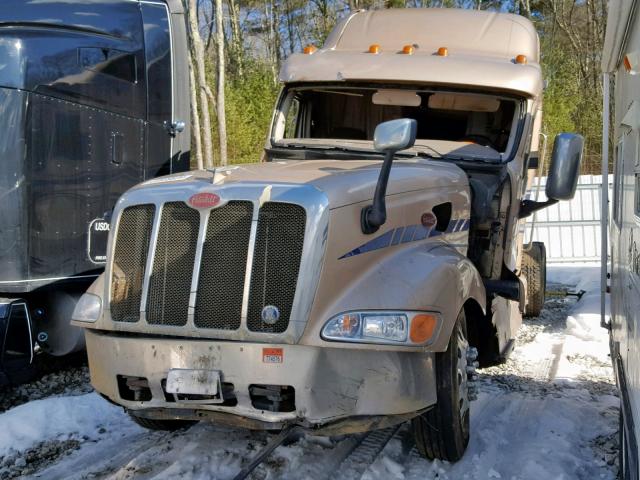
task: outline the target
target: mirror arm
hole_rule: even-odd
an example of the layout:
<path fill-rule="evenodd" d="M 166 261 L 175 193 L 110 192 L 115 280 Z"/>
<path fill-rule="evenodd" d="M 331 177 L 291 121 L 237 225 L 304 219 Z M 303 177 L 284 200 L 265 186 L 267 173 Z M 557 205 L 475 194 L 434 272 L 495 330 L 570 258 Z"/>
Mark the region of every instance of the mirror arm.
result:
<path fill-rule="evenodd" d="M 518 217 L 520 219 L 526 218 L 532 214 L 537 211 L 558 203 L 558 200 L 552 199 L 548 199 L 547 201 L 541 202 L 530 200 L 525 200 L 521 201 L 520 206 Z"/>
<path fill-rule="evenodd" d="M 374 195 L 373 204 L 363 208 L 361 212 L 361 229 L 364 234 L 371 234 L 376 232 L 386 221 L 386 207 L 385 200 L 387 187 L 391 168 L 395 151 L 387 151 L 381 169 L 378 179 Z"/>

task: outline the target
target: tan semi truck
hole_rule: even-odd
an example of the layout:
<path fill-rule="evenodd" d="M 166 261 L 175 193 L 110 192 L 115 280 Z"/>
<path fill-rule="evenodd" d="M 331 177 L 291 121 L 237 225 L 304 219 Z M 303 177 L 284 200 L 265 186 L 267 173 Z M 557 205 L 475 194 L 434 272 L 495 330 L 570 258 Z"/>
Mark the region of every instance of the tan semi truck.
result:
<path fill-rule="evenodd" d="M 308 47 L 287 59 L 279 75 L 284 85 L 275 110 L 262 163 L 172 175 L 140 184 L 121 197 L 114 211 L 106 271 L 84 295 L 74 313 L 74 324 L 85 328 L 92 382 L 98 392 L 126 409 L 142 426 L 172 429 L 185 421 L 206 420 L 256 429 L 278 429 L 295 424 L 324 435 L 372 430 L 412 419 L 418 449 L 424 456 L 455 461 L 461 457 L 469 440 L 469 400 L 473 399 L 477 350 L 482 364 L 498 361 L 508 353 L 528 303 L 544 285 L 542 249 L 529 248 L 526 279 L 521 273 L 523 218 L 546 205 L 574 196 L 583 138 L 565 133 L 556 138 L 546 190 L 548 202 L 524 199 L 530 173 L 537 167 L 542 91 L 538 36 L 529 20 L 509 14 L 440 9 L 415 9 L 353 12 L 336 27 L 322 48 Z"/>

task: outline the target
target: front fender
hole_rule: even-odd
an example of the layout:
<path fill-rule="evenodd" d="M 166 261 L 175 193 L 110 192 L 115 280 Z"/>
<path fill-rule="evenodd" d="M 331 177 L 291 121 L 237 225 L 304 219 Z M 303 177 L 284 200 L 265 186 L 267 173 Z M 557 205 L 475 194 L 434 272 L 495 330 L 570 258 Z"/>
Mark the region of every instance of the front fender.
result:
<path fill-rule="evenodd" d="M 326 321 L 342 312 L 356 310 L 420 310 L 441 312 L 442 322 L 432 343 L 426 347 L 421 347 L 417 350 L 445 351 L 454 325 L 460 311 L 468 300 L 473 299 L 484 312 L 486 304 L 486 294 L 480 275 L 470 260 L 446 243 L 426 245 L 417 245 L 384 257 L 353 279 L 348 288 L 344 291 L 330 304 L 324 307 L 302 337 L 301 343 L 329 346 L 334 347 L 405 350 L 413 347 L 371 345 L 335 342 L 327 342 L 321 339 L 320 332 Z"/>

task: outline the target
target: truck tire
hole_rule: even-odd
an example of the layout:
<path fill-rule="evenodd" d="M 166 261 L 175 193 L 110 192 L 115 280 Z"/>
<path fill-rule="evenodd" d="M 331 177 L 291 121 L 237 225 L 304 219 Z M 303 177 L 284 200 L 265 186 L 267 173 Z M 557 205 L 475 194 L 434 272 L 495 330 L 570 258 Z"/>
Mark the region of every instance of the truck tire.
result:
<path fill-rule="evenodd" d="M 165 420 L 151 419 L 143 417 L 140 417 L 132 413 L 129 413 L 130 418 L 141 427 L 151 430 L 173 431 L 189 427 L 197 423 L 196 421 L 184 420 Z"/>
<path fill-rule="evenodd" d="M 536 317 L 540 315 L 545 302 L 546 278 L 546 249 L 544 243 L 540 242 L 533 242 L 528 246 L 524 247 L 522 259 L 522 273 L 526 279 L 527 283 L 527 301 L 524 314 L 525 317 Z"/>
<path fill-rule="evenodd" d="M 623 408 L 622 401 L 619 412 L 619 451 L 618 455 L 619 467 L 619 478 L 622 480 L 632 480 L 631 470 L 629 464 L 628 451 L 628 447 L 625 436 L 624 429 L 625 428 L 622 410 Z"/>
<path fill-rule="evenodd" d="M 469 441 L 469 394 L 467 381 L 467 354 L 469 346 L 466 336 L 466 323 L 464 311 L 461 311 L 454 326 L 447 350 L 436 354 L 435 363 L 436 368 L 437 402 L 434 407 L 412 420 L 413 432 L 417 449 L 421 455 L 431 460 L 437 459 L 452 462 L 459 460 L 463 456 Z"/>

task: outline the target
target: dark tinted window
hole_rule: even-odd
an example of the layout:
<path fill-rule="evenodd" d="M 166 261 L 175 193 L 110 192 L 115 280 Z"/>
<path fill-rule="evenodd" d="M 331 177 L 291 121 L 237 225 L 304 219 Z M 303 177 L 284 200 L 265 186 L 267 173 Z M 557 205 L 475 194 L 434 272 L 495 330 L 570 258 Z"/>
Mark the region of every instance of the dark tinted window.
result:
<path fill-rule="evenodd" d="M 148 88 L 148 113 L 150 121 L 160 123 L 172 119 L 172 69 L 170 29 L 167 10 L 164 5 L 142 4 L 141 9 L 144 25 L 145 54 Z"/>
<path fill-rule="evenodd" d="M 134 54 L 113 49 L 94 47 L 81 47 L 78 54 L 80 66 L 86 69 L 115 77 L 130 82 L 136 82 L 136 59 Z"/>

